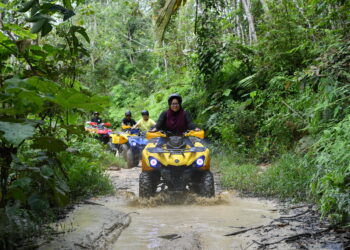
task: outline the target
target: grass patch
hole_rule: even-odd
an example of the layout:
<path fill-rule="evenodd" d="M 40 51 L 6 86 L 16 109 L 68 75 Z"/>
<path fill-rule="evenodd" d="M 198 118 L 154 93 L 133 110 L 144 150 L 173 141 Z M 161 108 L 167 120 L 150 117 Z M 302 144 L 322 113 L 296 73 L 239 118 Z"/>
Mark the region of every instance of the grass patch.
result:
<path fill-rule="evenodd" d="M 282 199 L 292 199 L 296 201 L 304 200 L 310 198 L 310 185 L 315 168 L 304 158 L 291 154 L 285 154 L 280 157 L 280 159 L 265 169 L 254 164 L 248 163 L 239 164 L 235 163 L 235 157 L 228 155 L 224 155 L 220 157 L 220 160 L 215 159 L 222 175 L 221 180 L 223 185 L 244 192 L 252 193 L 256 195 L 270 197 L 276 197 Z"/>
<path fill-rule="evenodd" d="M 121 168 L 127 168 L 127 164 L 126 160 L 122 157 L 121 156 L 119 157 L 115 157 L 114 155 L 115 160 L 114 161 L 114 165 Z"/>
<path fill-rule="evenodd" d="M 82 198 L 98 195 L 103 195 L 113 193 L 114 188 L 109 178 L 105 173 L 104 169 L 100 167 L 92 162 L 86 159 L 76 159 L 75 163 L 69 168 L 68 173 L 69 178 L 68 183 L 71 192 L 71 196 L 74 200 L 80 197 L 84 197 Z"/>

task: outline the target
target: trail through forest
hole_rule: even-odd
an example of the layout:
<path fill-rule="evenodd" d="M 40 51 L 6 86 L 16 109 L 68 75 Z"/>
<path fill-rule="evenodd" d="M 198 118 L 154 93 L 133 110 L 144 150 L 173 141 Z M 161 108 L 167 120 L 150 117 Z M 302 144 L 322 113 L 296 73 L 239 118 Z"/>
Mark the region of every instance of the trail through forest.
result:
<path fill-rule="evenodd" d="M 3 0 L 0 6 L 0 249 L 33 249 L 38 237 L 49 238 L 52 234 L 60 236 L 50 244 L 55 248 L 118 248 L 135 244 L 135 248 L 180 246 L 181 242 L 192 243 L 191 248 L 294 248 L 341 249 L 350 247 L 350 84 L 350 0 L 278 0 L 114 0 L 94 1 L 72 0 Z M 103 133 L 117 132 L 127 110 L 137 122 L 142 118 L 142 110 L 147 110 L 150 119 L 156 120 L 163 111 L 169 109 L 168 97 L 175 92 L 183 97 L 181 105 L 199 129 L 205 130 L 205 138 L 211 142 L 211 159 L 216 170 L 221 172 L 221 185 L 241 193 L 293 202 L 302 202 L 309 205 L 287 210 L 285 204 L 247 198 L 240 199 L 238 193 L 217 188 L 217 199 L 207 201 L 188 194 L 179 205 L 164 193 L 145 203 L 137 198 L 138 168 L 111 172 L 113 184 L 106 172 L 107 167 L 125 164 L 85 131 L 93 114 L 99 113 L 103 123 L 111 124 Z M 65 220 L 55 224 L 68 210 L 74 207 Z M 319 220 L 326 217 L 334 226 Z M 117 188 L 117 196 L 111 196 Z"/>
<path fill-rule="evenodd" d="M 72 246 L 76 249 L 92 248 L 97 249 L 262 249 L 343 249 L 346 235 L 334 232 L 328 223 L 319 220 L 319 216 L 312 207 L 305 204 L 290 206 L 273 201 L 255 198 L 242 198 L 234 191 L 223 190 L 219 184 L 218 173 L 216 173 L 216 190 L 217 194 L 215 198 L 203 198 L 190 194 L 175 198 L 174 196 L 162 192 L 152 199 L 138 199 L 138 177 L 140 172 L 139 168 L 108 171 L 118 192 L 113 196 L 108 196 L 92 199 L 77 207 L 65 221 L 57 224 L 69 232 L 49 245 L 44 245 L 42 249 L 60 249 Z M 71 236 L 78 232 L 80 239 Z M 108 232 L 107 228 L 112 228 Z M 90 240 L 95 237 L 95 241 Z M 78 208 L 79 212 L 75 213 Z M 103 224 L 102 228 L 99 224 Z"/>

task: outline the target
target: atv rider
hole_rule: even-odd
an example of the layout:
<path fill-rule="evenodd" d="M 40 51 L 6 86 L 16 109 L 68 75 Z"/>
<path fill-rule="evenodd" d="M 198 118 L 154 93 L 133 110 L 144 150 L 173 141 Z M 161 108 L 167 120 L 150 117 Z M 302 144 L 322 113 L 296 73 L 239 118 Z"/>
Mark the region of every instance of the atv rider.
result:
<path fill-rule="evenodd" d="M 91 122 L 96 122 L 98 124 L 102 123 L 102 120 L 99 116 L 99 112 L 94 112 L 93 114 L 94 116 L 91 120 Z"/>
<path fill-rule="evenodd" d="M 150 131 L 154 131 L 161 130 L 170 132 L 175 135 L 181 135 L 188 130 L 197 130 L 195 131 L 201 130 L 196 127 L 188 113 L 181 107 L 182 101 L 182 97 L 178 94 L 173 94 L 169 96 L 168 101 L 169 109 L 161 113 L 156 124 L 155 128 Z"/>
<path fill-rule="evenodd" d="M 125 118 L 122 119 L 122 126 L 129 126 L 131 127 L 135 125 L 136 124 L 135 120 L 132 119 L 132 115 L 130 111 L 126 111 L 125 114 Z"/>
<path fill-rule="evenodd" d="M 156 124 L 153 120 L 149 118 L 149 112 L 147 110 L 143 110 L 141 113 L 142 117 L 143 118 L 139 120 L 133 128 L 139 128 L 143 131 L 149 131 L 152 127 L 156 125 Z"/>

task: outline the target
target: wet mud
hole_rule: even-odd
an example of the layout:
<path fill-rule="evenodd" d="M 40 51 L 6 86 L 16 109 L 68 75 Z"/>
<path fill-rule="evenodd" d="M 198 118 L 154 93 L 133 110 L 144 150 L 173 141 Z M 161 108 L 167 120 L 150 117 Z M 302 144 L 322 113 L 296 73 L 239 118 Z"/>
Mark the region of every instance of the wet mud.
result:
<path fill-rule="evenodd" d="M 112 249 L 234 249 L 238 247 L 247 245 L 245 236 L 228 237 L 224 235 L 234 230 L 232 228 L 238 228 L 254 226 L 266 223 L 279 216 L 277 204 L 271 201 L 251 198 L 241 198 L 233 191 L 226 191 L 221 189 L 218 179 L 216 182 L 216 196 L 212 198 L 206 198 L 200 197 L 192 193 L 186 193 L 180 196 L 175 196 L 166 192 L 159 192 L 156 196 L 149 199 L 142 199 L 138 197 L 138 176 L 141 171 L 137 168 L 132 169 L 122 169 L 119 171 L 111 171 L 110 175 L 118 191 L 115 197 L 104 198 L 103 202 L 109 209 L 117 209 L 125 213 L 128 213 L 131 218 L 131 223 L 122 233 L 116 242 L 113 244 Z M 122 186 L 122 190 L 117 188 Z"/>
<path fill-rule="evenodd" d="M 270 200 L 254 198 L 241 198 L 237 192 L 222 189 L 215 174 L 216 196 L 212 198 L 204 198 L 191 193 L 175 196 L 164 191 L 159 191 L 156 196 L 149 199 L 142 199 L 138 197 L 138 180 L 140 172 L 140 168 L 107 171 L 116 189 L 116 195 L 90 199 L 86 204 L 77 206 L 64 221 L 59 223 L 62 227 L 59 231 L 67 232 L 47 244 L 42 245 L 41 249 L 119 249 L 123 250 L 164 249 L 188 250 L 205 249 L 212 250 L 243 249 L 350 249 L 350 238 L 349 231 L 335 228 L 326 221 L 320 220 L 320 216 L 314 207 L 307 204 L 289 205 Z"/>
<path fill-rule="evenodd" d="M 138 176 L 140 172 L 139 168 L 110 171 L 111 177 L 118 191 L 115 197 L 105 197 L 103 202 L 109 209 L 117 209 L 131 216 L 131 223 L 121 234 L 116 242 L 111 245 L 111 249 L 243 249 L 345 249 L 347 245 L 347 232 L 342 234 L 334 230 L 328 222 L 320 220 L 315 208 L 307 205 L 291 206 L 273 201 L 255 198 L 241 198 L 237 192 L 222 190 L 216 175 L 216 196 L 212 198 L 205 198 L 189 193 L 178 197 L 162 191 L 150 199 L 139 199 L 138 194 Z"/>

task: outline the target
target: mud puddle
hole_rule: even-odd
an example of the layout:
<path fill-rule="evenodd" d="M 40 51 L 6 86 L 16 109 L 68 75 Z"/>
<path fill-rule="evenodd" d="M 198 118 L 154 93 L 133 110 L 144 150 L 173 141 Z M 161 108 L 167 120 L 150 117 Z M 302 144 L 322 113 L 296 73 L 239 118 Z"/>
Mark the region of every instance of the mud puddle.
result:
<path fill-rule="evenodd" d="M 105 198 L 103 202 L 105 206 L 111 209 L 116 209 L 125 213 L 128 213 L 131 218 L 131 223 L 122 233 L 112 247 L 112 249 L 170 249 L 175 247 L 177 249 L 244 249 L 252 242 L 247 239 L 252 236 L 240 235 L 229 237 L 224 236 L 224 235 L 241 228 L 247 228 L 265 224 L 270 221 L 279 216 L 274 203 L 269 201 L 250 198 L 240 198 L 233 192 L 221 191 L 219 187 L 215 188 L 221 192 L 214 198 L 207 199 L 191 194 L 187 194 L 177 200 L 165 193 L 161 193 L 154 198 L 147 200 L 139 199 L 137 194 L 139 169 L 136 168 L 132 169 L 123 169 L 120 171 L 110 173 L 116 187 L 119 190 L 116 197 Z"/>
<path fill-rule="evenodd" d="M 76 206 L 63 221 L 58 222 L 61 228 L 58 228 L 61 233 L 51 241 L 37 242 L 41 249 L 122 249 L 168 249 L 185 250 L 208 249 L 212 250 L 223 249 L 350 249 L 350 231 L 343 228 L 335 228 L 325 220 L 321 220 L 317 210 L 313 205 L 305 204 L 291 205 L 253 198 L 241 198 L 234 192 L 222 190 L 219 184 L 219 179 L 215 181 L 217 195 L 213 198 L 207 199 L 191 194 L 185 194 L 177 198 L 172 195 L 163 192 L 150 199 L 138 199 L 138 177 L 140 172 L 139 168 L 117 170 L 108 172 L 117 190 L 117 194 L 109 197 L 101 197 L 88 200 Z"/>

